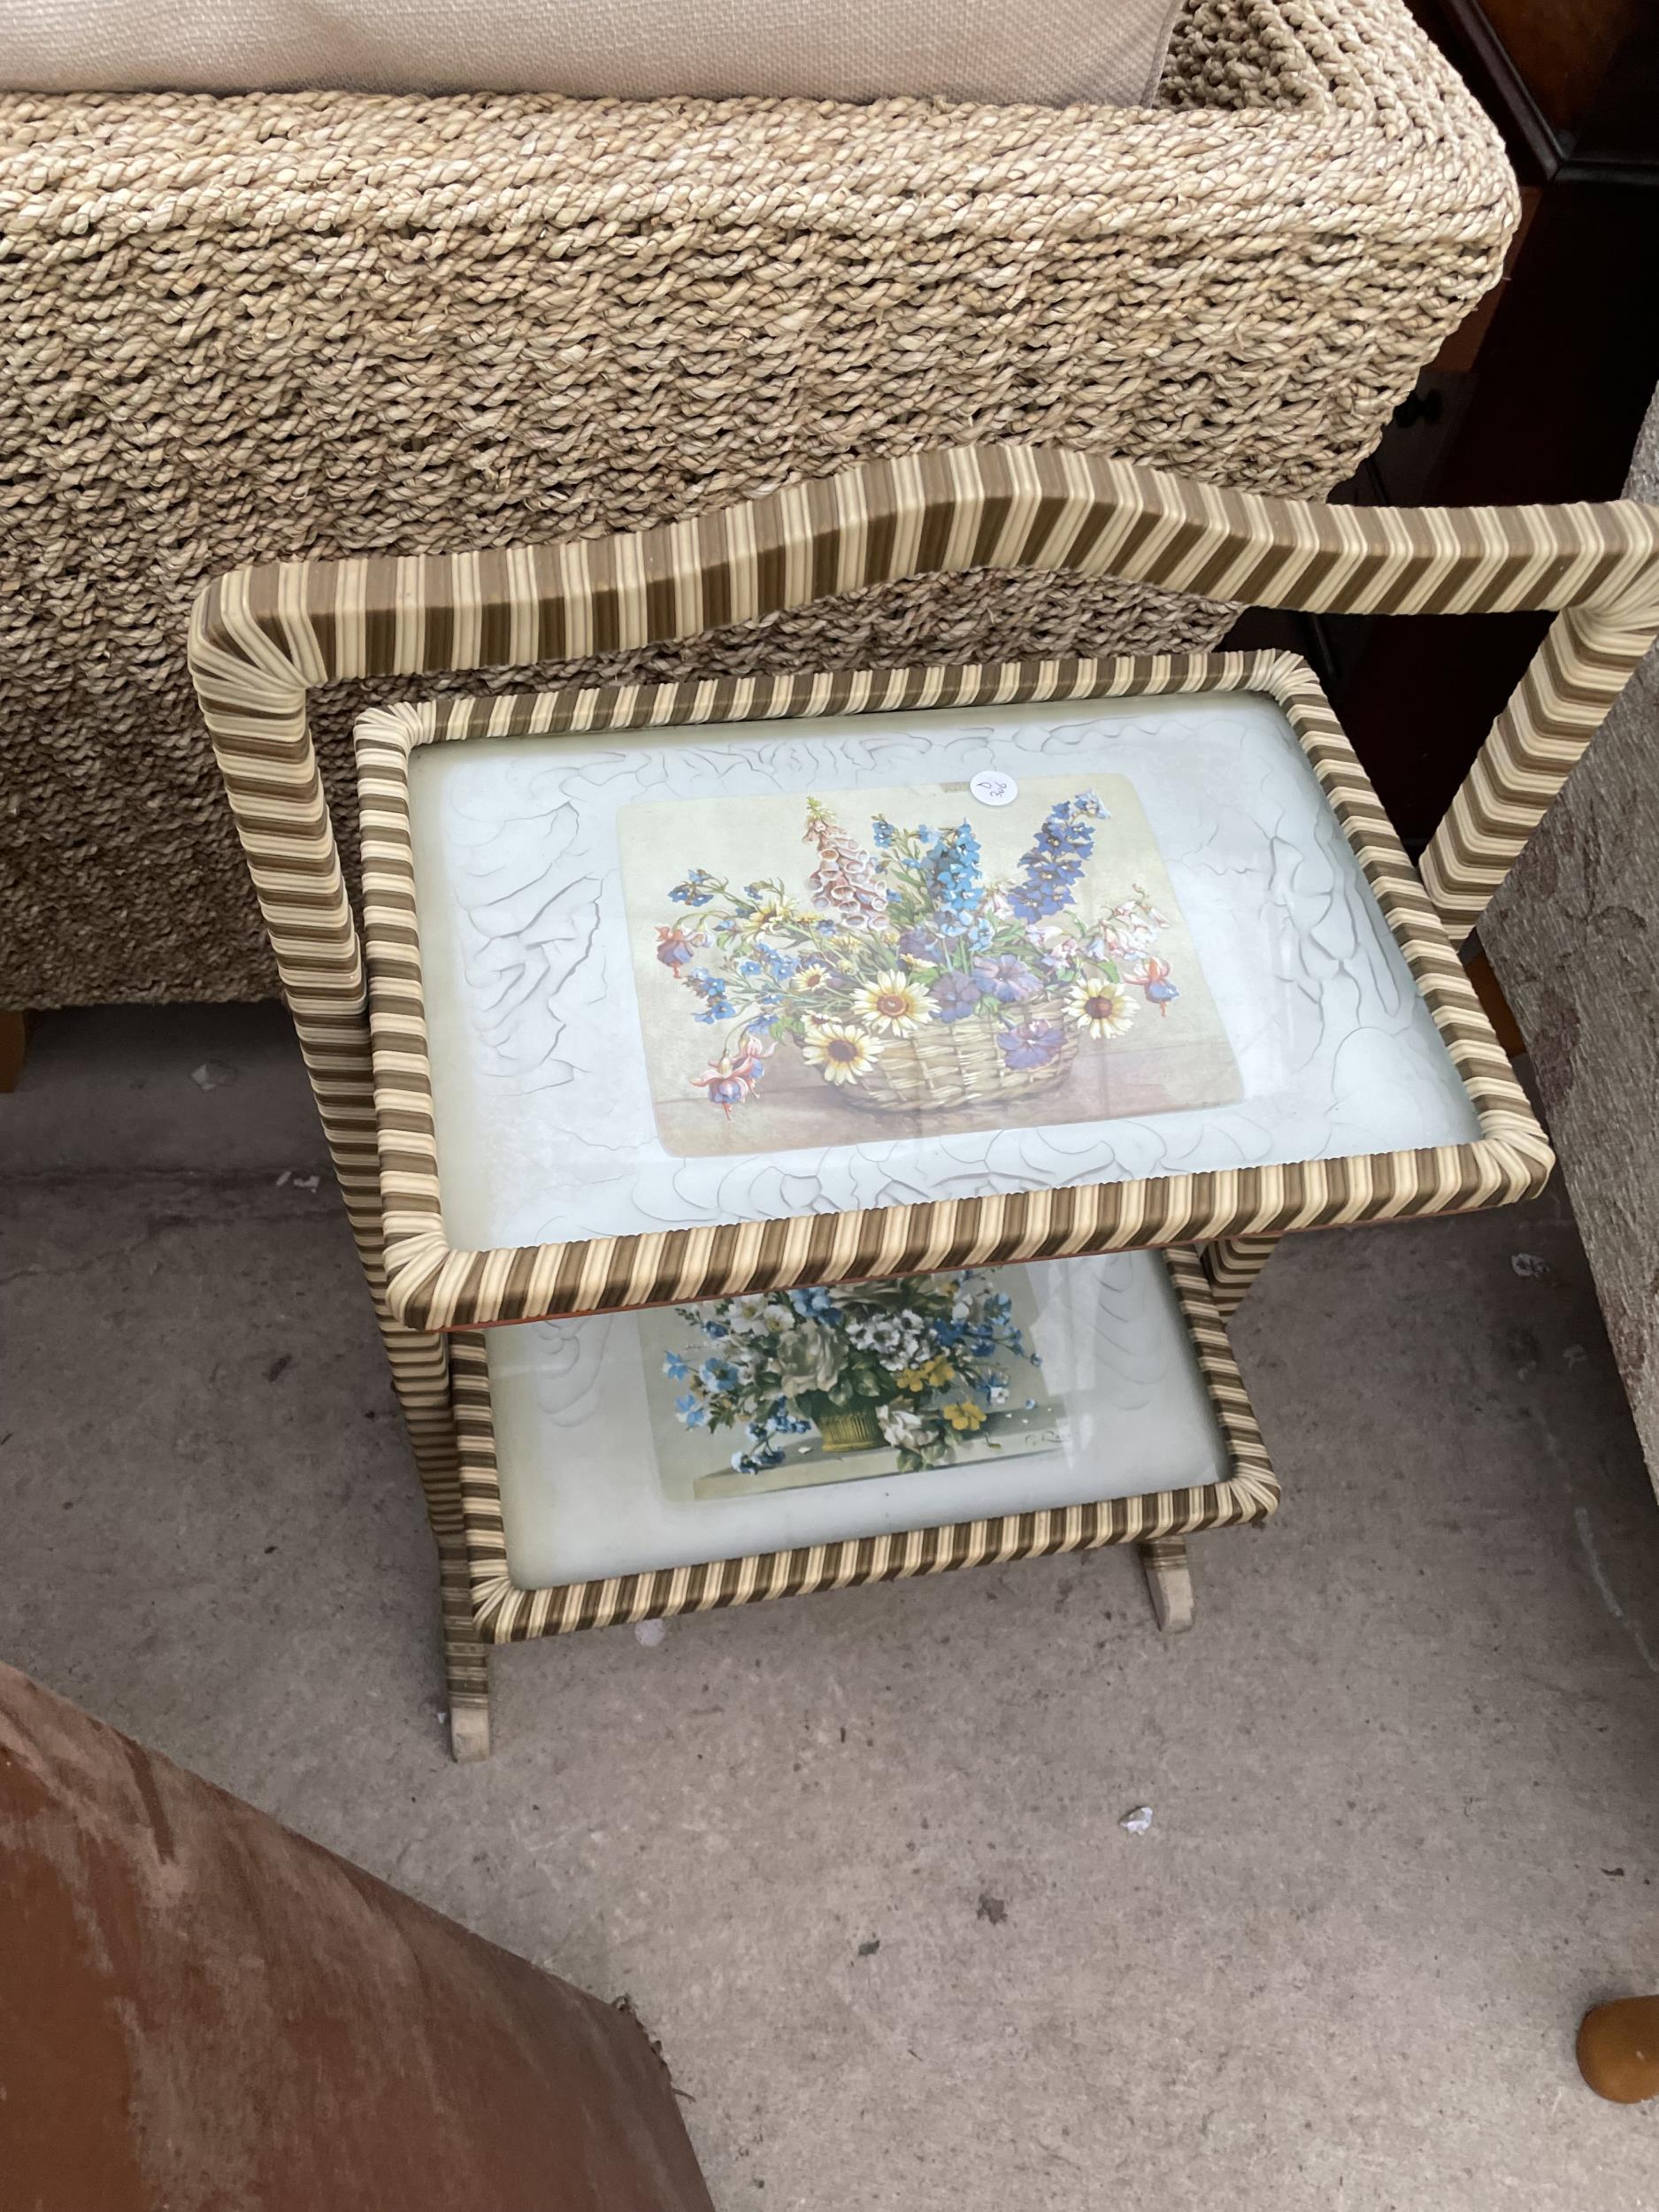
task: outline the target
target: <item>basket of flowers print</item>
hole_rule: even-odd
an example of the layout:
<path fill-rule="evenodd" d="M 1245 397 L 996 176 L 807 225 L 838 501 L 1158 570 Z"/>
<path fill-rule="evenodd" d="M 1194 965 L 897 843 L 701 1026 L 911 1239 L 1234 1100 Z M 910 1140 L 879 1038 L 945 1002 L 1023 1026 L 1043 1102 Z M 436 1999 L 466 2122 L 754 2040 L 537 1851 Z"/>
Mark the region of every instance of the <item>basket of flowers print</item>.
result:
<path fill-rule="evenodd" d="M 1057 1082 L 1084 1045 L 1106 1045 L 1127 1033 L 1142 1008 L 1164 1009 L 1179 995 L 1169 965 L 1154 949 L 1168 921 L 1140 884 L 1103 913 L 1079 913 L 1075 903 L 1102 808 L 1087 788 L 1053 803 L 1011 878 L 987 880 L 979 841 L 970 823 L 902 826 L 878 814 L 866 851 L 819 798 L 807 797 L 803 838 L 818 855 L 803 902 L 775 878 L 735 883 L 696 867 L 670 894 L 683 917 L 657 926 L 656 956 L 701 1003 L 695 1018 L 726 1033 L 693 1085 L 728 1114 L 752 1097 L 779 1047 L 791 1048 L 849 1101 L 879 1113 L 944 1110 Z"/>
<path fill-rule="evenodd" d="M 1028 1342 L 999 1278 L 984 1270 L 870 1284 L 752 1294 L 674 1309 L 688 1340 L 664 1354 L 664 1372 L 679 1388 L 675 1416 L 687 1429 L 737 1430 L 741 1440 L 730 1464 L 740 1474 L 762 1474 L 782 1467 L 793 1440 L 817 1432 L 824 1455 L 857 1454 L 890 1447 L 901 1473 L 1004 1450 L 1039 1405 L 1026 1386 L 1038 1384 L 1041 1356 Z"/>

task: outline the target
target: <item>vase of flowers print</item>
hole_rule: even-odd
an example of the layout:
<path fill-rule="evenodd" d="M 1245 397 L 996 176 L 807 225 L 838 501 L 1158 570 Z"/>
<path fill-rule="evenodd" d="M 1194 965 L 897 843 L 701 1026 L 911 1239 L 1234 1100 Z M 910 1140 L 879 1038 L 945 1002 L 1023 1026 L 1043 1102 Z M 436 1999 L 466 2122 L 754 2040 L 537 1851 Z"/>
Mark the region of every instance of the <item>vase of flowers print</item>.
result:
<path fill-rule="evenodd" d="M 782 1466 L 792 1440 L 817 1432 L 825 1455 L 891 1448 L 902 1472 L 949 1463 L 967 1450 L 998 1448 L 992 1434 L 1011 1414 L 1010 1394 L 1041 1362 L 1015 1319 L 1009 1293 L 985 1271 L 966 1271 L 872 1284 L 759 1294 L 675 1309 L 687 1333 L 664 1354 L 663 1371 L 676 1391 L 675 1415 L 687 1429 L 736 1429 L 741 1440 L 729 1463 L 738 1474 L 755 1475 Z"/>
<path fill-rule="evenodd" d="M 1139 884 L 1107 912 L 1079 913 L 1076 901 L 1103 809 L 1087 788 L 1055 802 L 1010 878 L 987 880 L 979 841 L 968 822 L 903 826 L 877 813 L 864 845 L 819 798 L 805 799 L 803 839 L 817 856 L 803 901 L 773 878 L 738 884 L 696 867 L 669 895 L 682 914 L 657 928 L 656 956 L 686 990 L 698 1023 L 722 1033 L 693 1086 L 729 1116 L 752 1098 L 780 1045 L 792 1048 L 847 1100 L 881 1112 L 943 1110 L 1057 1082 L 1083 1046 L 1106 1046 L 1126 1034 L 1145 1007 L 1164 1010 L 1179 995 L 1169 967 L 1152 949 L 1168 922 Z"/>

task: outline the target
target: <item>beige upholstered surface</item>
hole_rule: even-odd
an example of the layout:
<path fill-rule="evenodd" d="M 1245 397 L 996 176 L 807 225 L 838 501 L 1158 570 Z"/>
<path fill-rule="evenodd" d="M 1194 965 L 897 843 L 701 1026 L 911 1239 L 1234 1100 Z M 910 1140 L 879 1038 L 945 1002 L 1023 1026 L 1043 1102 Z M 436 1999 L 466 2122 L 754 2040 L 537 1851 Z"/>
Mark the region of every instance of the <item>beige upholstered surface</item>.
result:
<path fill-rule="evenodd" d="M 765 96 L 856 100 L 896 95 L 935 95 L 963 102 L 1135 104 L 1153 98 L 1177 0 L 307 0 L 303 7 L 279 0 L 0 0 L 0 83 L 35 90 L 355 88 L 373 91 L 538 91 L 584 96 Z"/>
<path fill-rule="evenodd" d="M 208 576 L 265 557 L 424 552 L 566 538 L 710 512 L 751 491 L 828 474 L 849 461 L 1002 438 L 1064 443 L 1264 490 L 1312 494 L 1348 472 L 1438 344 L 1495 276 L 1514 214 L 1513 185 L 1491 128 L 1394 0 L 1192 0 L 1176 27 L 1157 110 L 565 102 L 549 98 L 380 98 L 346 93 L 0 99 L 0 1005 L 266 995 L 274 977 L 184 665 L 188 603 Z M 1088 576 L 968 572 L 898 582 L 680 643 L 563 657 L 537 679 L 556 682 L 1205 648 L 1229 618 L 1213 602 Z M 408 692 L 385 680 L 315 702 L 325 779 L 350 855 L 355 823 L 347 731 L 361 706 Z"/>

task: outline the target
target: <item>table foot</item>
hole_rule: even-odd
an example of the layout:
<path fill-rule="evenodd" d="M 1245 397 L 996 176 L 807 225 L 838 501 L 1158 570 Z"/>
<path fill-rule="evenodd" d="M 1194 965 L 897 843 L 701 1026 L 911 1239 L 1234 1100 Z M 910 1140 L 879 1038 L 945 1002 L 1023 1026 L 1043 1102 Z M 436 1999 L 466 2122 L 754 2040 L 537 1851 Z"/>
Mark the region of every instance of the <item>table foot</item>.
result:
<path fill-rule="evenodd" d="M 458 1763 L 472 1763 L 487 1757 L 490 1750 L 490 1718 L 488 1702 L 469 1701 L 452 1703 L 449 1715 L 450 1747 L 453 1758 Z"/>
<path fill-rule="evenodd" d="M 479 1637 L 474 1623 L 465 1549 L 456 1534 L 448 1529 L 439 1537 L 441 1608 L 444 1665 L 452 1755 L 458 1762 L 476 1761 L 488 1755 L 490 1748 L 488 1647 Z"/>
<path fill-rule="evenodd" d="M 1165 1536 L 1142 1540 L 1138 1547 L 1152 1607 L 1161 1632 L 1173 1634 L 1191 1630 L 1194 1617 L 1194 1603 L 1186 1540 L 1180 1536 Z"/>

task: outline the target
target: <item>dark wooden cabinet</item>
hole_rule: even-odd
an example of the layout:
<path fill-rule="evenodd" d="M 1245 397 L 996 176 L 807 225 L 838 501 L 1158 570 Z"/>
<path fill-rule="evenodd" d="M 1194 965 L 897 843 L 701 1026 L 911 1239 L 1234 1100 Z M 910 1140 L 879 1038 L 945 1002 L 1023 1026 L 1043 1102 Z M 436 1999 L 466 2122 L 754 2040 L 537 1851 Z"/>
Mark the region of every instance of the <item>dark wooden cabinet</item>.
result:
<path fill-rule="evenodd" d="M 1336 496 L 1372 503 L 1505 503 L 1608 498 L 1619 493 L 1643 413 L 1659 380 L 1659 0 L 1409 0 L 1413 9 L 1502 128 L 1524 191 L 1524 215 L 1502 284 L 1445 347 L 1356 478 Z M 1542 634 L 1543 617 L 1321 621 L 1300 640 L 1331 687 L 1337 708 L 1384 802 L 1412 850 L 1425 842 Z"/>

